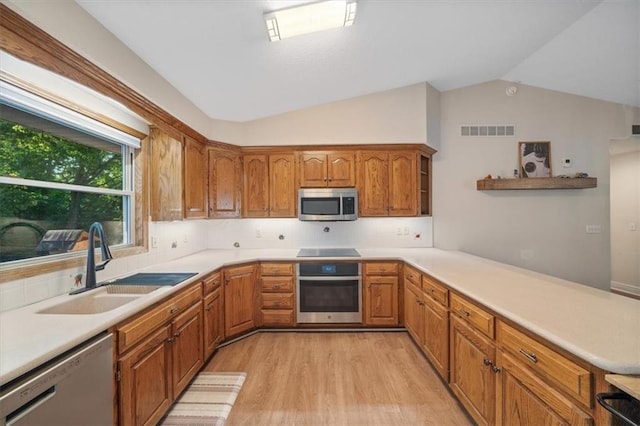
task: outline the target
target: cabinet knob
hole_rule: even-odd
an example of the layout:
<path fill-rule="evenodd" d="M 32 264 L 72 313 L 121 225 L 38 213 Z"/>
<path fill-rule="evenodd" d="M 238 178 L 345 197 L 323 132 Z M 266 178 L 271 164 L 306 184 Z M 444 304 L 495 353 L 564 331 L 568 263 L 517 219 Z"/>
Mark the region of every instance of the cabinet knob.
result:
<path fill-rule="evenodd" d="M 483 358 L 483 364 L 487 366 L 489 366 L 493 365 L 493 362 L 490 360 L 485 358 L 484 360 Z"/>
<path fill-rule="evenodd" d="M 463 309 L 459 309 L 458 311 L 460 315 L 464 316 L 465 317 L 469 317 L 470 315 L 471 314 L 467 311 Z"/>
<path fill-rule="evenodd" d="M 501 368 L 494 365 L 493 367 L 492 365 L 492 371 L 495 373 L 499 373 L 501 370 Z"/>
<path fill-rule="evenodd" d="M 275 284 L 273 287 L 274 290 L 276 290 L 280 289 L 280 285 L 279 284 Z"/>
<path fill-rule="evenodd" d="M 174 339 L 175 338 L 176 338 L 180 337 L 181 333 L 179 331 L 173 334 Z"/>
<path fill-rule="evenodd" d="M 173 308 L 170 308 L 169 313 L 172 314 L 173 314 L 179 311 L 179 308 L 175 307 L 171 307 Z"/>
<path fill-rule="evenodd" d="M 168 338 L 165 340 L 169 343 L 173 343 L 175 339 L 176 338 L 171 337 L 169 338 Z"/>

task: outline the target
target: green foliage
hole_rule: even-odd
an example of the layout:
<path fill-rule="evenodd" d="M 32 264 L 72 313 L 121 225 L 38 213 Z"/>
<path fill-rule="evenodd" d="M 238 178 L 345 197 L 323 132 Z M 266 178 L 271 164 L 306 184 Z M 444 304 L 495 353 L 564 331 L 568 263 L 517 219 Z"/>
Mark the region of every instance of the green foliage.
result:
<path fill-rule="evenodd" d="M 0 176 L 14 177 L 28 179 L 95 187 L 121 189 L 123 178 L 122 155 L 84 145 L 0 119 Z M 51 224 L 50 228 L 87 229 L 90 223 L 97 220 L 103 221 L 122 220 L 122 197 L 116 196 L 93 194 L 73 191 L 0 184 L 0 217 L 19 218 L 25 220 L 46 220 Z"/>

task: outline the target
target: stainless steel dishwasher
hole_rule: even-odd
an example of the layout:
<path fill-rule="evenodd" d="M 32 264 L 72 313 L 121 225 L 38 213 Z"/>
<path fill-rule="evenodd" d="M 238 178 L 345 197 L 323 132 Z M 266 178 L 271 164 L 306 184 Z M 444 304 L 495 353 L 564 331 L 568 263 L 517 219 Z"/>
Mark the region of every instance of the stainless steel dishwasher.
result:
<path fill-rule="evenodd" d="M 84 343 L 55 359 L 3 387 L 0 392 L 0 426 L 28 425 L 33 426 L 54 425 L 113 426 L 113 369 L 112 334 L 102 334 Z"/>

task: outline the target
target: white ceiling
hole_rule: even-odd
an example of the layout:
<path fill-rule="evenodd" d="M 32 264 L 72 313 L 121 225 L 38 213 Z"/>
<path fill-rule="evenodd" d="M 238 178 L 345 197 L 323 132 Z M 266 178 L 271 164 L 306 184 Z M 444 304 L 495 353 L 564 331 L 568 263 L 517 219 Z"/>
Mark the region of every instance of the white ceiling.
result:
<path fill-rule="evenodd" d="M 426 81 L 442 92 L 490 80 L 501 79 L 640 107 L 640 0 L 360 0 L 354 26 L 269 43 L 262 17 L 262 13 L 309 1 L 231 0 L 75 0 L 88 12 L 211 118 L 238 121 L 246 121 Z"/>

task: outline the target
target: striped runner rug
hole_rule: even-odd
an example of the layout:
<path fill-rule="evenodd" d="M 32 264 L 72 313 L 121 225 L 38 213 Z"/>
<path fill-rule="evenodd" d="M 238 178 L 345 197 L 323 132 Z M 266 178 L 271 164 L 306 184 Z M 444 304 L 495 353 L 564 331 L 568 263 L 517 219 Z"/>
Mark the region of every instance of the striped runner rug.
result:
<path fill-rule="evenodd" d="M 220 426 L 224 424 L 246 378 L 246 373 L 218 372 L 200 372 L 183 394 L 173 405 L 166 416 L 159 424 L 163 426 L 183 426 L 187 425 L 208 426 Z"/>

